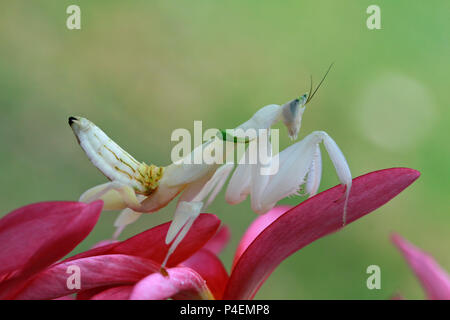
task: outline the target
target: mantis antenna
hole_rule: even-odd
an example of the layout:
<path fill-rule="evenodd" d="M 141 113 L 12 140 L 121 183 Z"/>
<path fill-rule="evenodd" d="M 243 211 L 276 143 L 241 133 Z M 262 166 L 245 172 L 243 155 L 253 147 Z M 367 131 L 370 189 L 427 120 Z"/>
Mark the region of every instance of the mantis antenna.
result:
<path fill-rule="evenodd" d="M 312 87 L 312 77 L 311 75 L 310 82 L 310 90 L 308 96 L 308 98 L 305 104 L 312 100 L 313 97 L 320 87 L 324 81 L 332 67 L 334 63 L 335 62 L 331 63 L 328 69 L 320 82 L 312 94 L 311 95 Z"/>

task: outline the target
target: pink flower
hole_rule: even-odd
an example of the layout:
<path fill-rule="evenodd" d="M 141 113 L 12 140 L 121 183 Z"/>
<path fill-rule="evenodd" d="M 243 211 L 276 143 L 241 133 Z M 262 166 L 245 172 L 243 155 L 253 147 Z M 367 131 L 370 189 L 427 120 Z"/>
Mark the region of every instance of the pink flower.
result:
<path fill-rule="evenodd" d="M 450 300 L 450 277 L 448 273 L 440 267 L 433 257 L 413 245 L 397 234 L 395 234 L 391 237 L 393 242 L 401 252 L 417 277 L 421 283 L 428 299 L 437 300 Z"/>
<path fill-rule="evenodd" d="M 97 201 L 90 204 L 74 202 L 46 202 L 33 204 L 17 209 L 0 219 L 0 298 L 4 298 L 15 294 L 32 277 L 67 254 L 87 236 L 96 224 L 102 208 L 102 201 Z"/>
<path fill-rule="evenodd" d="M 251 299 L 267 278 L 282 261 L 295 252 L 314 241 L 328 234 L 339 230 L 342 226 L 342 213 L 344 202 L 342 186 L 337 186 L 315 196 L 292 208 L 278 207 L 255 220 L 243 236 L 236 252 L 231 273 L 229 277 L 217 254 L 229 239 L 228 229 L 223 228 L 216 234 L 220 222 L 215 216 L 208 214 L 201 214 L 185 238 L 167 263 L 167 269 L 159 270 L 168 248 L 164 241 L 170 223 L 153 228 L 122 242 L 116 242 L 97 247 L 52 265 L 48 262 L 31 276 L 17 289 L 8 292 L 2 297 L 20 299 L 54 299 L 78 292 L 78 299 L 194 299 Z M 352 222 L 373 211 L 393 198 L 420 176 L 416 170 L 401 168 L 395 168 L 373 172 L 354 179 L 348 205 L 348 223 Z M 67 268 L 73 264 L 81 269 L 81 288 L 76 290 L 66 288 Z"/>
<path fill-rule="evenodd" d="M 339 230 L 342 226 L 343 187 L 339 185 L 323 192 L 303 202 L 299 205 L 285 212 L 271 212 L 271 223 L 263 216 L 257 219 L 247 231 L 238 248 L 237 255 L 234 260 L 234 266 L 224 295 L 225 299 L 252 299 L 259 288 L 279 264 L 290 255 L 316 240 L 326 235 Z M 383 205 L 398 194 L 418 178 L 420 173 L 415 170 L 404 168 L 394 168 L 372 172 L 354 179 L 348 205 L 348 223 L 353 222 Z M 246 236 L 248 236 L 251 240 L 247 240 Z"/>
<path fill-rule="evenodd" d="M 150 274 L 159 273 L 161 264 L 166 254 L 168 247 L 164 240 L 170 223 L 166 223 L 141 233 L 123 242 L 115 242 L 96 247 L 59 262 L 54 263 L 30 277 L 26 279 L 25 283 L 18 288 L 4 292 L 0 285 L 0 293 L 2 298 L 13 299 L 54 299 L 80 292 L 79 298 L 93 298 L 97 293 L 101 293 L 100 297 L 113 298 L 129 298 L 129 287 Z M 221 222 L 212 214 L 202 214 L 194 224 L 191 231 L 168 262 L 168 267 L 174 267 L 185 261 L 195 253 L 206 251 L 210 253 L 208 249 L 201 249 L 205 244 L 216 232 Z M 70 275 L 66 272 L 71 265 L 79 268 L 81 289 L 71 289 L 67 284 L 67 280 Z M 195 271 L 185 267 L 181 268 L 187 278 L 189 275 L 198 280 L 196 284 L 200 284 L 200 278 Z M 197 288 L 199 293 L 214 291 L 214 287 L 207 289 L 202 279 L 203 287 Z M 7 260 L 7 255 L 2 255 L 1 260 Z M 216 259 L 216 255 L 211 254 Z M 201 297 L 207 297 L 200 294 Z"/>

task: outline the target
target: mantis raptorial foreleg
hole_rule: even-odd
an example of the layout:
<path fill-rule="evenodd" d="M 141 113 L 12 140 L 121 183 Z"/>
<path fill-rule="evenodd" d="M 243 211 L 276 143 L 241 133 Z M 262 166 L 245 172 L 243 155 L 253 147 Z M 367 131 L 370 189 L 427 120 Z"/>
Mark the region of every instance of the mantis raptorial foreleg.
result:
<path fill-rule="evenodd" d="M 300 141 L 284 150 L 279 154 L 273 157 L 278 157 L 278 171 L 274 174 L 269 176 L 260 174 L 258 169 L 260 165 L 247 166 L 245 170 L 239 170 L 239 166 L 235 173 L 239 172 L 240 177 L 233 176 L 228 186 L 226 197 L 227 201 L 234 204 L 244 200 L 246 195 L 250 194 L 252 208 L 256 213 L 263 214 L 273 208 L 278 201 L 290 195 L 297 194 L 300 186 L 306 183 L 306 192 L 312 195 L 316 193 L 320 184 L 321 172 L 321 156 L 319 148 L 319 143 L 323 142 L 326 149 L 335 168 L 341 183 L 346 186 L 346 199 L 344 207 L 343 223 L 346 224 L 346 211 L 347 201 L 352 182 L 351 175 L 346 159 L 337 145 L 331 137 L 324 131 L 315 131 Z M 238 180 L 244 181 L 250 178 L 250 182 L 246 184 L 239 184 Z M 247 187 L 251 184 L 251 188 Z"/>
<path fill-rule="evenodd" d="M 88 190 L 81 195 L 79 201 L 88 203 L 94 200 L 100 199 L 104 201 L 105 204 L 103 210 L 118 210 L 126 208 L 130 208 L 134 210 L 139 210 L 141 205 L 133 188 L 128 185 L 116 181 L 112 181 L 107 183 L 96 186 Z"/>
<path fill-rule="evenodd" d="M 214 199 L 220 191 L 234 167 L 234 163 L 226 163 L 218 169 L 212 176 L 205 179 L 207 181 L 201 181 L 188 187 L 180 198 L 165 240 L 166 244 L 171 244 L 162 266 L 164 268 L 170 256 L 181 241 L 185 236 L 197 217 Z"/>

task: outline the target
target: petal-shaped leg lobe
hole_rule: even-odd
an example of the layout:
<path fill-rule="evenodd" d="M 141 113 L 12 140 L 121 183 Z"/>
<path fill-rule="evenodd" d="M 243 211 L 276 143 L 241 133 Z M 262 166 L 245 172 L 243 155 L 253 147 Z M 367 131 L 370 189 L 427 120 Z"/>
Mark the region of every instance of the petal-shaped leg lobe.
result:
<path fill-rule="evenodd" d="M 140 204 L 137 198 L 135 191 L 130 187 L 126 185 L 116 182 L 109 182 L 104 184 L 96 186 L 88 190 L 82 194 L 79 200 L 80 202 L 84 202 L 88 203 L 100 199 L 104 201 L 104 210 L 119 210 L 127 208 L 131 208 L 137 210 L 140 208 Z"/>
<path fill-rule="evenodd" d="M 310 197 L 314 196 L 317 192 L 319 188 L 321 179 L 322 171 L 322 164 L 321 153 L 319 145 L 316 145 L 316 151 L 314 155 L 310 170 L 309 170 L 307 179 L 306 184 L 306 192 Z"/>
<path fill-rule="evenodd" d="M 186 235 L 189 230 L 200 213 L 203 206 L 203 202 L 189 202 L 181 201 L 178 205 L 176 210 L 171 224 L 165 239 L 166 244 L 172 243 L 162 264 L 162 268 L 164 268 L 168 260 L 179 244 L 183 239 Z"/>

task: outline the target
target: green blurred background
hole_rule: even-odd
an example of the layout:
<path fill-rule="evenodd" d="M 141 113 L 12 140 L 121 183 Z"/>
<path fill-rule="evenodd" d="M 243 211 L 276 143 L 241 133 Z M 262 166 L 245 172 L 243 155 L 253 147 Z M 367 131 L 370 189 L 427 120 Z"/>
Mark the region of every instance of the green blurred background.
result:
<path fill-rule="evenodd" d="M 393 201 L 341 231 L 311 244 L 282 263 L 263 286 L 255 298 L 262 299 L 386 299 L 399 292 L 407 298 L 423 298 L 422 290 L 398 251 L 393 248 L 388 236 L 395 231 L 434 255 L 443 267 L 450 271 L 449 193 L 450 189 L 449 108 L 448 79 L 450 72 L 449 1 L 257 1 L 65 1 L 42 0 L 38 1 L 3 1 L 0 5 L 0 207 L 2 215 L 27 203 L 49 200 L 76 200 L 83 191 L 106 180 L 90 163 L 78 145 L 67 123 L 68 115 L 79 115 L 90 118 L 139 160 L 167 166 L 174 143 L 170 141 L 171 132 L 178 127 L 193 130 L 193 120 L 203 120 L 203 128 L 232 128 L 249 118 L 258 108 L 271 103 L 283 103 L 308 90 L 310 73 L 318 80 L 332 61 L 335 65 L 325 84 L 305 111 L 300 138 L 314 130 L 325 130 L 336 140 L 346 156 L 355 177 L 374 170 L 398 166 L 414 167 L 422 172 L 421 178 Z M 255 216 L 248 201 L 236 206 L 226 205 L 222 191 L 209 210 L 232 228 L 232 241 L 222 256 L 228 270 L 239 238 Z M 94 231 L 76 250 L 85 250 L 98 241 L 111 236 L 116 213 L 105 212 Z M 146 216 L 124 231 L 122 239 L 170 219 L 174 208 L 173 203 L 156 214 Z M 81 8 L 82 30 L 66 29 L 66 7 L 77 3 Z M 382 274 L 382 290 L 368 290 L 366 268 L 372 264 L 380 265 Z M 366 8 L 371 4 L 380 5 L 382 30 L 368 30 Z M 338 181 L 329 159 L 325 157 L 321 191 L 334 186 Z M 290 145 L 285 129 L 280 127 L 281 147 Z M 296 197 L 281 202 L 296 205 L 304 199 Z"/>

